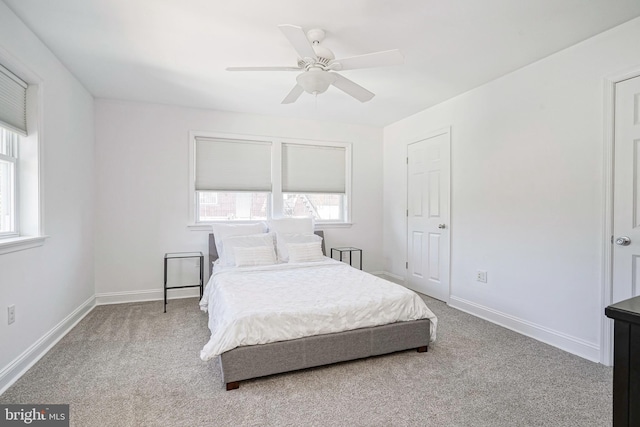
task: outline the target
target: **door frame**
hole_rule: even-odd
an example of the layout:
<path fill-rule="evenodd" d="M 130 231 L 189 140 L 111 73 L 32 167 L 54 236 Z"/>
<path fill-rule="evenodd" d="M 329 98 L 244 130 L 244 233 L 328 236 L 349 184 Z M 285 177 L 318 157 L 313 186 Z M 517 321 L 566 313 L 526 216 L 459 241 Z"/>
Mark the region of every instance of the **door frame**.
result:
<path fill-rule="evenodd" d="M 604 209 L 602 235 L 602 285 L 600 314 L 601 318 L 600 347 L 600 363 L 606 366 L 613 366 L 613 320 L 607 318 L 604 314 L 604 309 L 612 303 L 613 281 L 613 247 L 612 243 L 613 231 L 613 208 L 614 186 L 614 174 L 615 170 L 614 159 L 615 123 L 615 87 L 617 83 L 640 76 L 640 68 L 635 68 L 628 71 L 611 75 L 604 78 L 604 123 L 603 127 L 604 135 L 603 154 L 604 160 L 603 165 Z"/>
<path fill-rule="evenodd" d="M 405 143 L 405 156 L 406 160 L 405 165 L 405 211 L 408 213 L 405 216 L 405 262 L 408 263 L 409 249 L 409 240 L 408 236 L 409 230 L 408 210 L 409 206 L 409 187 L 408 189 L 409 176 L 408 157 L 409 145 L 428 139 L 442 135 L 448 135 L 449 147 L 449 198 L 447 206 L 449 214 L 448 223 L 447 225 L 448 229 L 447 241 L 448 245 L 448 272 L 447 301 L 444 302 L 448 305 L 451 294 L 451 261 L 452 247 L 451 243 L 452 225 L 451 194 L 452 196 L 452 172 L 453 168 L 451 126 L 447 126 L 442 128 L 421 134 L 408 139 Z M 409 270 L 405 268 L 404 281 L 405 285 L 409 283 Z"/>

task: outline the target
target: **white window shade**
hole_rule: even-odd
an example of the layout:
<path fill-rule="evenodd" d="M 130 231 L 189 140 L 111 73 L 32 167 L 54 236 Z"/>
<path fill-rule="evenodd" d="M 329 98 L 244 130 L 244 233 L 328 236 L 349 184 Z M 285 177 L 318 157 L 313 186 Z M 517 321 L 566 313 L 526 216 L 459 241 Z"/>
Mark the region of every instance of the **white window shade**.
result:
<path fill-rule="evenodd" d="M 282 191 L 292 193 L 337 193 L 344 194 L 346 190 L 346 147 L 322 146 L 284 143 L 282 147 Z"/>
<path fill-rule="evenodd" d="M 4 67 L 0 66 L 0 125 L 23 135 L 27 136 L 26 115 L 26 100 L 27 84 Z"/>
<path fill-rule="evenodd" d="M 195 158 L 196 167 L 195 176 L 195 191 L 271 191 L 271 143 L 254 141 L 198 137 L 196 137 Z"/>

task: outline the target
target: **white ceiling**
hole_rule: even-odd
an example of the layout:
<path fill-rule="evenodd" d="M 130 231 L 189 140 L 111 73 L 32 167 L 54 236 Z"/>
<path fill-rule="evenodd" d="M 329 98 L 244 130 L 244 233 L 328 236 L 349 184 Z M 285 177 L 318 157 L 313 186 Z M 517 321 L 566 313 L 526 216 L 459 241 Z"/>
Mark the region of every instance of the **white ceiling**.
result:
<path fill-rule="evenodd" d="M 306 118 L 383 126 L 413 114 L 503 75 L 640 15 L 639 0 L 315 0 L 3 0 L 21 18 L 96 97 L 150 102 L 220 110 Z M 297 55 L 276 25 L 287 23 L 305 28 L 323 28 L 327 34 L 323 44 L 331 49 L 338 58 L 397 48 L 405 55 L 405 65 L 340 72 L 345 76 L 375 93 L 373 100 L 362 104 L 333 87 L 316 98 L 306 93 L 295 104 L 283 105 L 279 103 L 295 84 L 296 72 L 227 72 L 227 66 L 296 66 Z"/>

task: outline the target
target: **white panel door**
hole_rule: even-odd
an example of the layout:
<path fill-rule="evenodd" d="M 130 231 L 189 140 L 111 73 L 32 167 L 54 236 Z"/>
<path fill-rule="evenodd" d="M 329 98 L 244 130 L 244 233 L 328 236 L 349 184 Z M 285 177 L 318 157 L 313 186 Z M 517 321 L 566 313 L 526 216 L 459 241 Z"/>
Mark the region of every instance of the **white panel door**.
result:
<path fill-rule="evenodd" d="M 449 250 L 450 158 L 450 134 L 449 131 L 409 144 L 407 159 L 408 168 L 407 197 L 408 252 L 407 273 L 407 285 L 417 291 L 446 302 L 449 300 Z"/>
<path fill-rule="evenodd" d="M 640 76 L 616 84 L 615 95 L 614 186 L 614 200 L 613 234 L 614 243 L 613 258 L 612 303 L 640 295 L 640 133 Z"/>

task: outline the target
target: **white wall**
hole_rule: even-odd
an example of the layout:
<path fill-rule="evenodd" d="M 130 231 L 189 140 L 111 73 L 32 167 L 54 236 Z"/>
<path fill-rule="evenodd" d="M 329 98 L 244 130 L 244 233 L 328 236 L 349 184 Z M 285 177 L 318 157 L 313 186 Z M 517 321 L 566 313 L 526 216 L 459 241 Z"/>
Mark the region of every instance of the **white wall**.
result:
<path fill-rule="evenodd" d="M 352 142 L 353 148 L 352 227 L 324 230 L 327 247 L 346 245 L 361 247 L 364 251 L 364 269 L 379 272 L 382 268 L 382 129 L 360 126 L 185 108 L 170 106 L 98 99 L 95 106 L 97 187 L 96 216 L 96 292 L 100 303 L 160 297 L 163 280 L 162 260 L 165 252 L 186 251 L 201 251 L 207 255 L 208 231 L 192 231 L 188 229 L 188 134 L 190 130 Z"/>
<path fill-rule="evenodd" d="M 389 126 L 384 131 L 384 253 L 386 270 L 398 275 L 405 275 L 406 244 L 404 211 L 406 202 L 406 144 L 431 131 L 447 126 L 452 128 L 451 304 L 493 320 L 593 360 L 599 360 L 602 280 L 603 180 L 603 83 L 605 77 L 635 67 L 640 70 L 640 18 L 632 21 L 462 95 Z M 475 282 L 475 272 L 480 269 L 488 271 L 488 284 Z"/>
<path fill-rule="evenodd" d="M 81 306 L 89 310 L 94 293 L 93 250 L 94 155 L 93 98 L 41 42 L 4 4 L 0 1 L 0 57 L 3 63 L 17 72 L 24 71 L 41 81 L 42 99 L 41 157 L 42 167 L 44 232 L 48 237 L 43 246 L 0 255 L 0 391 L 27 359 L 23 358 L 36 343 L 47 345 L 47 340 L 39 341 Z M 12 304 L 16 306 L 16 322 L 7 326 L 7 306 Z"/>

